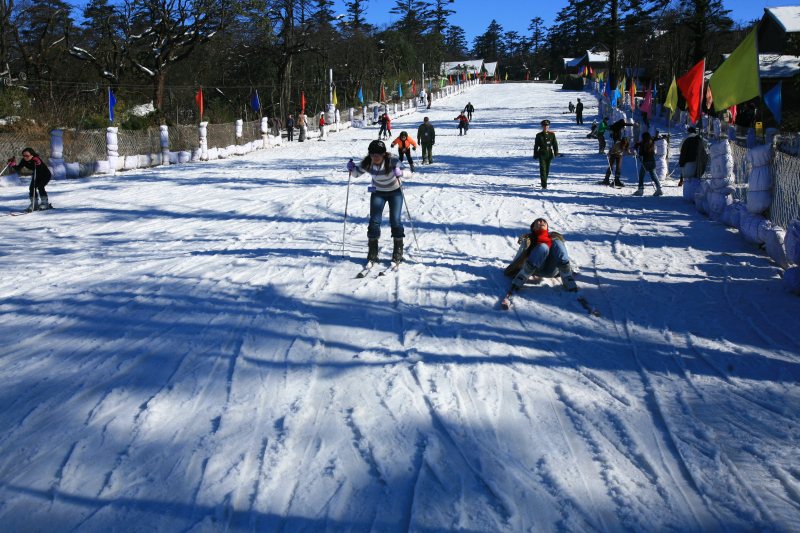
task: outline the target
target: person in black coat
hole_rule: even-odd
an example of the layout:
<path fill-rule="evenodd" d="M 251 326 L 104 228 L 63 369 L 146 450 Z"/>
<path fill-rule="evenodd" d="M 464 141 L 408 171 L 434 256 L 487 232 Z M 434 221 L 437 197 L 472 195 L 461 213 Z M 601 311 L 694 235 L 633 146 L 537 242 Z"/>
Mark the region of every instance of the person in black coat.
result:
<path fill-rule="evenodd" d="M 32 177 L 29 192 L 30 204 L 26 210 L 28 212 L 35 210 L 42 210 L 49 209 L 53 207 L 49 202 L 47 193 L 45 189 L 52 177 L 51 171 L 43 162 L 41 158 L 32 148 L 28 147 L 22 151 L 22 161 L 17 162 L 15 157 L 12 156 L 8 161 L 9 169 L 13 172 L 19 172 L 22 168 L 32 171 Z M 37 206 L 36 190 L 39 194 L 39 202 Z"/>
<path fill-rule="evenodd" d="M 577 124 L 583 124 L 583 115 L 582 117 L 584 107 L 582 102 L 581 101 L 578 97 L 577 102 L 577 103 L 575 107 L 576 121 Z"/>

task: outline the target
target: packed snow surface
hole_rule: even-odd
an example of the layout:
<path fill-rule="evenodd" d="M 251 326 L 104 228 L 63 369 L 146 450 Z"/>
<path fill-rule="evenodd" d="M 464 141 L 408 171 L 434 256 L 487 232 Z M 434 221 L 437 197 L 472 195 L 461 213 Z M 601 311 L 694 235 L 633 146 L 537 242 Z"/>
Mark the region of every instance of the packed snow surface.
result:
<path fill-rule="evenodd" d="M 408 261 L 394 275 L 354 280 L 366 255 L 367 181 L 348 181 L 346 161 L 363 157 L 378 128 L 349 130 L 236 158 L 50 183 L 53 211 L 2 217 L 0 266 L 0 522 L 4 531 L 554 531 L 800 531 L 800 300 L 782 291 L 777 266 L 732 230 L 706 219 L 682 199 L 674 179 L 667 180 L 664 197 L 634 197 L 635 160 L 625 157 L 623 190 L 599 186 L 607 160 L 566 111 L 568 102 L 582 96 L 589 121 L 596 112 L 592 97 L 547 84 L 488 84 L 393 121 L 393 133 L 415 130 L 426 113 L 438 130 L 433 162 L 404 179 L 409 216 L 404 212 Z M 516 238 L 540 215 L 566 237 L 582 295 L 601 316 L 589 315 L 574 295 L 550 281 L 521 290 L 510 312 L 498 308 L 509 281 L 501 272 L 516 251 Z M 541 191 L 531 146 L 541 118 L 550 118 L 564 156 L 553 161 L 548 191 Z M 0 188 L 0 207 L 14 212 L 27 206 L 26 187 Z M 470 131 L 460 138 L 453 119 L 469 99 L 476 108 Z M 383 227 L 382 260 L 391 253 L 387 211 Z M 681 134 L 672 138 L 671 169 L 675 166 Z"/>

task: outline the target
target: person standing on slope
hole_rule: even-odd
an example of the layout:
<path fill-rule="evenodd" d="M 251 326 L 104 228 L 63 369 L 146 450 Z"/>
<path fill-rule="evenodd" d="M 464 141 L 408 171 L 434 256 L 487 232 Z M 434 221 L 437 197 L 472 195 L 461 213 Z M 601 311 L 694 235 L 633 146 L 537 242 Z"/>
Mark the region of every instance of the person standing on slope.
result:
<path fill-rule="evenodd" d="M 416 151 L 417 145 L 416 141 L 408 135 L 407 131 L 402 131 L 396 139 L 391 144 L 391 146 L 398 146 L 399 161 L 402 162 L 405 156 L 408 162 L 410 170 L 414 173 L 414 164 L 411 155 L 411 150 Z"/>
<path fill-rule="evenodd" d="M 638 185 L 638 189 L 634 193 L 635 196 L 642 196 L 644 192 L 644 175 L 646 171 L 649 172 L 650 176 L 656 187 L 655 196 L 663 196 L 660 182 L 657 177 L 655 171 L 656 162 L 655 153 L 655 144 L 649 132 L 644 132 L 640 142 L 635 145 L 641 159 L 641 166 L 639 166 Z"/>
<path fill-rule="evenodd" d="M 432 147 L 435 143 L 435 130 L 428 117 L 427 116 L 423 118 L 423 123 L 419 126 L 417 138 L 422 148 L 422 164 L 425 164 L 427 155 L 427 163 L 432 165 Z"/>
<path fill-rule="evenodd" d="M 613 185 L 616 187 L 624 187 L 624 185 L 620 179 L 622 168 L 623 155 L 628 150 L 629 142 L 627 138 L 623 137 L 620 141 L 616 142 L 609 151 L 608 158 L 608 166 L 606 170 L 605 178 L 601 183 L 608 186 L 612 185 L 610 181 L 610 177 L 613 170 L 614 173 L 614 180 Z"/>
<path fill-rule="evenodd" d="M 583 110 L 584 106 L 579 97 L 577 100 L 576 108 L 575 106 L 576 122 L 578 124 L 583 124 Z"/>
<path fill-rule="evenodd" d="M 511 286 L 506 294 L 502 304 L 503 308 L 509 308 L 512 295 L 524 286 L 531 276 L 539 278 L 549 278 L 560 277 L 562 285 L 567 291 L 574 292 L 578 290 L 571 267 L 564 236 L 554 231 L 550 231 L 548 223 L 544 218 L 538 218 L 530 225 L 530 233 L 522 235 L 517 239 L 520 246 L 514 260 L 504 271 L 505 275 L 512 278 Z"/>
<path fill-rule="evenodd" d="M 540 180 L 542 189 L 547 189 L 547 182 L 549 174 L 550 164 L 553 158 L 558 157 L 558 146 L 555 133 L 549 130 L 550 121 L 546 119 L 541 121 L 542 131 L 538 133 L 535 138 L 533 154 L 534 159 L 538 159 L 539 165 Z"/>
<path fill-rule="evenodd" d="M 297 121 L 297 125 L 299 129 L 299 136 L 298 141 L 303 143 L 306 138 L 307 134 L 307 121 L 308 119 L 306 114 L 302 111 L 298 116 Z"/>
<path fill-rule="evenodd" d="M 49 202 L 47 193 L 45 189 L 52 177 L 51 171 L 43 162 L 40 156 L 31 148 L 27 147 L 21 152 L 22 161 L 17 162 L 15 157 L 8 158 L 8 166 L 11 172 L 18 172 L 23 168 L 32 171 L 32 177 L 29 189 L 29 195 L 30 203 L 25 211 L 30 212 L 37 210 L 45 210 L 53 207 Z M 38 190 L 38 204 L 36 195 Z"/>
<path fill-rule="evenodd" d="M 468 119 L 471 123 L 473 113 L 474 111 L 474 106 L 469 101 L 462 112 L 462 113 L 466 113 Z"/>
<path fill-rule="evenodd" d="M 404 228 L 402 224 L 402 212 L 403 202 L 402 183 L 403 171 L 399 164 L 399 160 L 389 154 L 383 141 L 374 139 L 368 146 L 368 154 L 357 166 L 351 159 L 346 168 L 357 177 L 366 174 L 370 175 L 372 181 L 370 201 L 370 214 L 367 233 L 368 241 L 368 250 L 367 261 L 369 265 L 378 261 L 379 240 L 381 233 L 380 228 L 385 204 L 389 203 L 390 224 L 394 245 L 392 256 L 392 263 L 400 263 L 403 259 L 403 250 Z"/>

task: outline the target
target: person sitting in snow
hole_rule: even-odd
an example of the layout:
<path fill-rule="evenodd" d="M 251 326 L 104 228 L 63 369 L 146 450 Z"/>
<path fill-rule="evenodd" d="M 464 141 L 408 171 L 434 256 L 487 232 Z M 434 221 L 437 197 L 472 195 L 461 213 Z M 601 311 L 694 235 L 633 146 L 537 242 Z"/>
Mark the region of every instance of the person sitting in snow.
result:
<path fill-rule="evenodd" d="M 564 288 L 572 293 L 578 290 L 571 267 L 566 245 L 564 238 L 560 233 L 549 230 L 548 222 L 543 218 L 538 218 L 530 225 L 530 233 L 523 234 L 518 239 L 519 247 L 516 255 L 512 262 L 504 271 L 504 275 L 512 278 L 511 287 L 506 295 L 506 299 L 510 298 L 512 294 L 522 288 L 527 281 L 533 276 L 535 282 L 540 282 L 542 278 L 552 278 L 559 277 Z"/>

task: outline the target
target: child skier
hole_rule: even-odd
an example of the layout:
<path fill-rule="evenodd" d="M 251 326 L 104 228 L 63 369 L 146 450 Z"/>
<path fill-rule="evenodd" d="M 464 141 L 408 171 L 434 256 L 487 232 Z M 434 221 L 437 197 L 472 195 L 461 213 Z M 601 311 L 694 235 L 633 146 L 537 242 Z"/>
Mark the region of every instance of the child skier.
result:
<path fill-rule="evenodd" d="M 45 188 L 51 179 L 52 175 L 50 170 L 43 162 L 41 158 L 32 148 L 28 147 L 23 150 L 21 154 L 23 161 L 17 162 L 15 157 L 8 158 L 8 167 L 13 172 L 19 172 L 20 169 L 24 168 L 32 171 L 32 177 L 29 189 L 30 204 L 25 211 L 30 212 L 36 210 L 45 210 L 53 207 L 49 202 L 47 193 Z M 38 190 L 38 204 L 36 195 Z"/>

